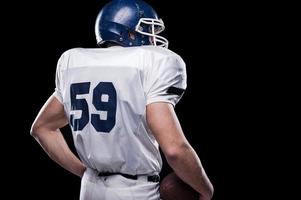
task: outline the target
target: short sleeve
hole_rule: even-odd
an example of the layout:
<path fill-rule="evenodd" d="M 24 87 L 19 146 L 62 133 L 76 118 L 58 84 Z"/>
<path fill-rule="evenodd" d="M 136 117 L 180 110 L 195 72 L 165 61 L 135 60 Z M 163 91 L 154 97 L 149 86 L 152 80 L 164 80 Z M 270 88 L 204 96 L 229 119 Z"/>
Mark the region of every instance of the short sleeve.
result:
<path fill-rule="evenodd" d="M 67 61 L 68 57 L 66 52 L 62 54 L 57 63 L 56 73 L 55 78 L 55 90 L 53 94 L 62 104 L 63 102 L 63 89 L 64 89 L 63 71 L 67 66 Z"/>
<path fill-rule="evenodd" d="M 146 85 L 145 83 L 146 90 L 146 94 L 147 104 L 158 102 L 164 102 L 171 103 L 174 107 L 181 98 L 187 86 L 186 68 L 184 61 L 178 56 L 172 55 L 174 56 L 167 56 L 161 59 L 154 64 L 149 71 L 146 76 Z"/>

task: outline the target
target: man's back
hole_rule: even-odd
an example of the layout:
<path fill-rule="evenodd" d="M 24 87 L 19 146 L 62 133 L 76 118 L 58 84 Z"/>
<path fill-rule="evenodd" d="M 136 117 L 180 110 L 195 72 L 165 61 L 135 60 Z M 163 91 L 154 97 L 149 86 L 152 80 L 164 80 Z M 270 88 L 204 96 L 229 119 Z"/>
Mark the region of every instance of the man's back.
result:
<path fill-rule="evenodd" d="M 154 174 L 160 172 L 162 164 L 157 142 L 147 127 L 145 114 L 147 104 L 160 101 L 167 102 L 175 105 L 180 98 L 183 90 L 186 86 L 186 79 L 185 64 L 179 56 L 172 52 L 163 48 L 150 46 L 126 48 L 114 46 L 110 48 L 98 49 L 84 49 L 80 48 L 72 49 L 64 53 L 60 59 L 58 64 L 56 84 L 56 95 L 64 105 L 65 111 L 69 119 L 78 153 L 84 164 L 99 171 L 120 172 L 127 174 Z"/>

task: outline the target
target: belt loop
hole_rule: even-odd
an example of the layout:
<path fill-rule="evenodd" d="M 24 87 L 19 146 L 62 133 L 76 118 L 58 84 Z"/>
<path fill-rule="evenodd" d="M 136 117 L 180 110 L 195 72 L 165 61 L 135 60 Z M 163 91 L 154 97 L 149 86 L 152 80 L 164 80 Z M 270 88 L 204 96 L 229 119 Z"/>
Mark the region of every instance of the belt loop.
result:
<path fill-rule="evenodd" d="M 151 175 L 153 176 L 148 176 L 147 179 L 149 182 L 160 182 L 160 176 L 158 175 Z"/>

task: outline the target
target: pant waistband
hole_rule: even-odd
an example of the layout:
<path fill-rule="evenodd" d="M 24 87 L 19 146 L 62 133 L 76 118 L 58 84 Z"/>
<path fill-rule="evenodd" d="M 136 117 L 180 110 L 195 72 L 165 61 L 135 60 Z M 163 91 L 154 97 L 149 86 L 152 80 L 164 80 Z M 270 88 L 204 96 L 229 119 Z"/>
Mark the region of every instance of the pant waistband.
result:
<path fill-rule="evenodd" d="M 99 171 L 98 176 L 102 177 L 103 176 L 120 175 L 124 177 L 129 179 L 136 180 L 141 176 L 145 176 L 146 175 L 134 175 L 126 174 L 118 172 L 100 172 Z M 147 177 L 147 181 L 152 182 L 159 182 L 160 180 L 160 176 L 158 175 L 148 175 L 150 176 L 146 176 Z"/>

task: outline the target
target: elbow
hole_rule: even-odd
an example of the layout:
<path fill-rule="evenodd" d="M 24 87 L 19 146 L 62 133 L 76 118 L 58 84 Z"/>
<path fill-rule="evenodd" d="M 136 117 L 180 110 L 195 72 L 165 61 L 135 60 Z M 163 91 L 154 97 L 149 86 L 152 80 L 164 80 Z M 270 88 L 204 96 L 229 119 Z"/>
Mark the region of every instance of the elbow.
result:
<path fill-rule="evenodd" d="M 38 138 L 39 137 L 40 129 L 40 125 L 39 127 L 36 123 L 32 123 L 34 124 L 32 125 L 30 131 L 30 135 L 35 138 Z"/>
<path fill-rule="evenodd" d="M 201 194 L 202 197 L 203 195 L 203 199 L 210 200 L 213 198 L 214 192 L 214 188 L 210 181 L 209 182 L 207 185 L 207 187 L 205 187 L 205 189 Z"/>
<path fill-rule="evenodd" d="M 165 156 L 168 162 L 170 163 L 177 162 L 175 161 L 179 160 L 180 156 L 180 152 L 179 152 L 176 150 L 175 150 L 171 149 L 173 150 L 168 150 L 165 154 Z"/>
<path fill-rule="evenodd" d="M 186 153 L 188 148 L 189 150 L 189 146 L 185 144 L 181 144 L 183 145 L 174 145 L 166 149 L 165 154 L 165 156 L 167 160 L 170 164 L 177 162 L 183 157 L 184 154 L 185 156 L 185 151 Z"/>
<path fill-rule="evenodd" d="M 214 193 L 214 189 L 212 184 L 210 184 L 208 190 L 207 194 L 208 198 L 208 199 L 212 199 Z"/>
<path fill-rule="evenodd" d="M 37 129 L 34 123 L 31 127 L 30 131 L 30 135 L 33 137 L 36 137 L 37 133 Z"/>
<path fill-rule="evenodd" d="M 212 184 L 211 185 L 210 189 L 210 193 L 211 199 L 213 197 L 214 193 L 214 188 Z"/>

